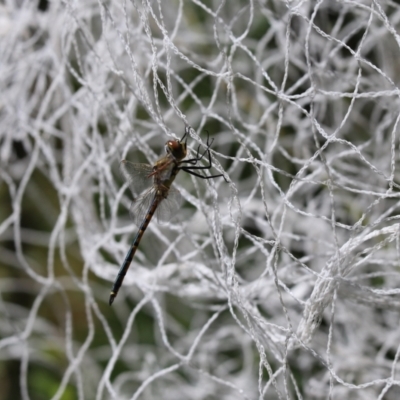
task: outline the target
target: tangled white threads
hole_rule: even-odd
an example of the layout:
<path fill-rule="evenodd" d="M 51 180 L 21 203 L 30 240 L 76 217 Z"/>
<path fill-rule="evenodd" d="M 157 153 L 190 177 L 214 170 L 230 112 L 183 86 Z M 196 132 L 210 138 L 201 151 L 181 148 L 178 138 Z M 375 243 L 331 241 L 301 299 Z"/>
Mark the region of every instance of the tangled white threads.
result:
<path fill-rule="evenodd" d="M 398 398 L 399 318 L 399 110 L 400 6 L 391 1 L 281 1 L 191 2 L 133 1 L 8 2 L 0 6 L 0 266 L 0 350 L 5 366 L 3 395 L 24 398 L 133 399 L 148 398 L 181 399 Z M 178 214 L 166 227 L 151 221 L 112 309 L 107 304 L 111 285 L 137 228 L 128 217 L 132 196 L 117 167 L 121 159 L 152 164 L 164 151 L 164 143 L 172 137 L 182 137 L 185 125 L 193 126 L 188 143 L 192 155 L 206 146 L 207 131 L 215 140 L 212 146 L 213 168 L 230 178 L 206 182 L 181 172 L 173 183 L 185 200 Z"/>

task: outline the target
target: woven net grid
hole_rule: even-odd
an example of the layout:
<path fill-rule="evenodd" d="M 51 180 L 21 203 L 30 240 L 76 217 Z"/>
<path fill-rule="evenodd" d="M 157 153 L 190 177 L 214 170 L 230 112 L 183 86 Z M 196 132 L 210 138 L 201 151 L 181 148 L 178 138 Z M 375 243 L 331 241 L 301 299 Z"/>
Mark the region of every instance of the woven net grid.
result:
<path fill-rule="evenodd" d="M 391 1 L 122 1 L 8 1 L 0 6 L 0 272 L 0 399 L 78 399 L 398 399 L 400 394 L 398 373 L 400 284 L 399 265 L 399 159 L 400 5 Z M 224 174 L 225 178 L 203 180 L 180 171 L 174 183 L 184 199 L 180 209 L 167 225 L 150 222 L 114 305 L 108 306 L 109 291 L 137 229 L 129 214 L 133 196 L 119 171 L 120 159 L 152 164 L 165 153 L 165 141 L 182 137 L 188 125 L 190 157 L 206 149 L 208 136 L 214 139 L 211 148 L 213 168 L 204 174 Z"/>

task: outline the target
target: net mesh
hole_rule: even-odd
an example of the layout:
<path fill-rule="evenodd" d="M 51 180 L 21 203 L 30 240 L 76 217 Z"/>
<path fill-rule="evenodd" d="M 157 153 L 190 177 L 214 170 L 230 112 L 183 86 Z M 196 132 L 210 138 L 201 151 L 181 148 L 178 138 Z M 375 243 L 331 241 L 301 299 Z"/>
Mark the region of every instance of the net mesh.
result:
<path fill-rule="evenodd" d="M 0 399 L 314 399 L 399 399 L 398 363 L 400 346 L 399 199 L 400 7 L 395 1 L 165 1 L 7 1 L 0 5 L 0 268 Z M 221 178 L 204 181 L 181 171 L 173 184 L 185 201 L 167 226 L 151 221 L 113 307 L 108 306 L 110 288 L 137 228 L 129 217 L 132 195 L 117 166 L 121 159 L 152 164 L 163 153 L 165 141 L 183 136 L 186 124 L 192 127 L 188 144 L 192 155 L 206 148 L 207 132 L 213 137 L 211 174 L 225 173 L 228 183 Z"/>

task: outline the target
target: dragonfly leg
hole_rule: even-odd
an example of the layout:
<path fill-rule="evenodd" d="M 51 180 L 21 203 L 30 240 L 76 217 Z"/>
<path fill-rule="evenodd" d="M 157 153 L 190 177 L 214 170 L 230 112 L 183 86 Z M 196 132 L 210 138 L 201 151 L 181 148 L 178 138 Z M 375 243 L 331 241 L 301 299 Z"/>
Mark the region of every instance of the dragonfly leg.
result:
<path fill-rule="evenodd" d="M 211 169 L 212 167 L 212 163 L 211 156 L 209 148 L 208 147 L 201 157 L 185 161 L 181 161 L 180 164 L 189 161 L 194 166 L 179 167 L 179 169 L 185 170 L 187 173 L 188 171 L 186 170 L 197 170 L 201 169 L 202 170 L 207 169 Z M 208 165 L 204 166 L 195 166 L 195 164 L 202 159 L 204 155 L 207 151 L 208 157 Z M 197 162 L 195 163 L 192 162 L 195 161 Z"/>
<path fill-rule="evenodd" d="M 214 140 L 214 138 L 211 139 L 211 142 L 209 142 L 209 134 L 207 131 L 207 143 L 206 141 L 207 146 L 204 152 L 203 152 L 200 157 L 200 145 L 199 145 L 196 153 L 196 157 L 192 158 L 193 159 L 185 160 L 181 161 L 181 163 L 187 163 L 192 165 L 196 165 L 200 160 L 202 160 L 206 153 L 208 153 L 209 159 L 210 160 L 211 159 L 210 154 L 210 148 Z"/>
<path fill-rule="evenodd" d="M 181 169 L 186 172 L 190 174 L 198 177 L 204 179 L 210 179 L 219 177 L 223 177 L 224 178 L 226 182 L 228 182 L 223 174 L 212 175 L 210 176 L 205 176 L 198 173 L 192 171 L 192 170 L 185 168 L 187 167 L 182 167 Z"/>
<path fill-rule="evenodd" d="M 186 163 L 191 165 L 178 167 L 179 170 L 182 170 L 188 173 L 203 179 L 210 179 L 219 177 L 223 177 L 226 182 L 228 182 L 224 175 L 225 174 L 218 174 L 209 176 L 205 176 L 193 171 L 196 170 L 204 170 L 212 168 L 212 162 L 210 148 L 214 140 L 213 137 L 210 142 L 210 140 L 208 131 L 207 134 L 207 140 L 206 142 L 207 146 L 204 152 L 200 156 L 200 144 L 197 150 L 196 157 L 188 160 L 184 160 L 179 163 L 180 164 Z M 208 156 L 208 165 L 202 166 L 195 165 L 207 154 Z"/>
<path fill-rule="evenodd" d="M 183 136 L 180 140 L 180 142 L 184 142 L 182 141 L 186 138 L 185 142 L 186 144 L 188 134 L 190 129 L 190 126 L 186 125 L 185 128 L 185 132 Z"/>

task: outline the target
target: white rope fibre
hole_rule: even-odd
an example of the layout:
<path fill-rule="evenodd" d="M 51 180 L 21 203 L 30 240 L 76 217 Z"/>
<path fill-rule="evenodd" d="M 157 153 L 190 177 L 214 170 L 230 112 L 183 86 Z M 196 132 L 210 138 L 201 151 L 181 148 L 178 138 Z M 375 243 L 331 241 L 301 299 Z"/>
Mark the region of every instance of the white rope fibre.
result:
<path fill-rule="evenodd" d="M 0 255 L 0 354 L 4 367 L 0 369 L 0 385 L 3 398 L 100 399 L 397 399 L 400 395 L 398 369 L 400 336 L 399 321 L 399 109 L 400 6 L 391 1 L 141 1 L 8 1 L 0 6 Z M 193 126 L 188 143 L 192 156 L 206 148 L 207 132 L 213 137 L 211 174 L 225 173 L 230 183 L 221 178 L 205 181 L 180 171 L 174 183 L 184 200 L 177 216 L 164 226 L 151 221 L 113 306 L 108 306 L 109 291 L 137 229 L 128 215 L 132 196 L 118 169 L 120 159 L 151 164 L 164 152 L 165 141 L 183 136 L 185 125 Z"/>

